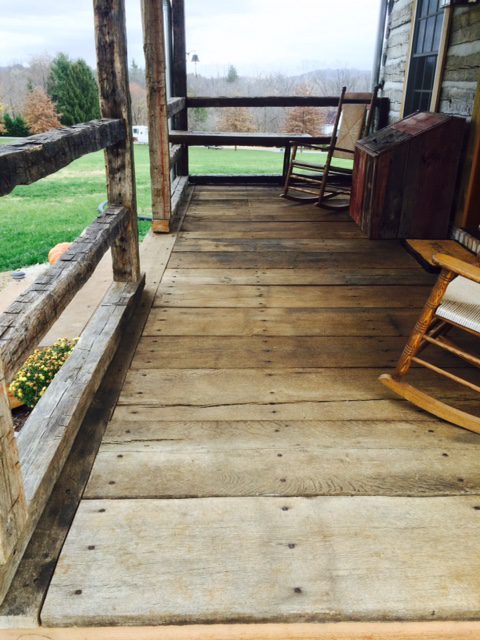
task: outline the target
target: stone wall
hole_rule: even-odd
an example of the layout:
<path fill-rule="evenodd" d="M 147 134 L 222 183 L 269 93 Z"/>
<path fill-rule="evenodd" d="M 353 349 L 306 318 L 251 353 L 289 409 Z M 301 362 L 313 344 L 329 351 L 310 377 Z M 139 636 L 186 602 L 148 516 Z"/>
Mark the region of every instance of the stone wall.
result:
<path fill-rule="evenodd" d="M 381 79 L 384 83 L 383 95 L 390 98 L 391 104 L 390 118 L 392 122 L 399 119 L 405 78 L 410 39 L 410 34 L 413 6 L 413 0 L 393 0 L 388 20 L 386 35 L 386 41 L 383 56 L 383 64 L 381 74 Z"/>
<path fill-rule="evenodd" d="M 454 12 L 445 68 L 440 101 L 440 111 L 465 116 L 471 116 L 480 72 L 480 4 L 473 7 L 457 7 Z"/>
<path fill-rule="evenodd" d="M 456 7 L 454 12 L 440 101 L 440 111 L 465 116 L 471 116 L 480 70 L 480 5 L 470 7 Z M 392 0 L 387 28 L 382 67 L 380 79 L 385 81 L 383 95 L 389 97 L 391 101 L 390 120 L 394 121 L 399 119 L 407 69 L 407 63 L 414 4 L 413 0 Z"/>

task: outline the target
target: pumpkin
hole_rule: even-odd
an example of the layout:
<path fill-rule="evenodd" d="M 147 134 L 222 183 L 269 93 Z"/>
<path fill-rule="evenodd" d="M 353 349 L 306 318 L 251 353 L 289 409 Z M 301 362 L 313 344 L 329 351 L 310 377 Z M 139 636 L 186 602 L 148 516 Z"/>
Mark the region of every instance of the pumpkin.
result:
<path fill-rule="evenodd" d="M 15 409 L 21 407 L 24 403 L 15 396 L 9 391 L 8 392 L 8 397 L 10 409 Z"/>
<path fill-rule="evenodd" d="M 56 245 L 49 251 L 48 256 L 48 260 L 51 265 L 54 265 L 58 260 L 70 247 L 72 243 L 67 242 L 63 242 Z"/>

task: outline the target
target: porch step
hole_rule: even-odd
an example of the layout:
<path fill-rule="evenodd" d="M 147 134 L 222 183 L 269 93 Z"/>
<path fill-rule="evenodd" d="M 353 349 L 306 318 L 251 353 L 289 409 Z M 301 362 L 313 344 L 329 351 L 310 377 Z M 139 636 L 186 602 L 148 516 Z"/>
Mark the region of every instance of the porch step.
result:
<path fill-rule="evenodd" d="M 400 620 L 465 619 L 477 617 L 480 603 L 480 578 L 479 497 L 457 497 L 449 498 L 329 497 L 308 498 L 211 498 L 187 500 L 86 500 L 81 503 L 55 572 L 40 617 L 45 626 L 131 625 L 239 622 L 285 622 L 341 620 Z"/>

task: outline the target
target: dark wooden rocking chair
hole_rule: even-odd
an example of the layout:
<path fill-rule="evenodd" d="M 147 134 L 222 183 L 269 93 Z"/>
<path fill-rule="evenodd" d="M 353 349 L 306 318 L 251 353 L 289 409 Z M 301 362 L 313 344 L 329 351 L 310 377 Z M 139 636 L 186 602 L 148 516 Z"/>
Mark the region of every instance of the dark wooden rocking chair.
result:
<path fill-rule="evenodd" d="M 355 145 L 358 139 L 368 134 L 372 128 L 374 112 L 374 105 L 378 92 L 377 87 L 371 95 L 370 102 L 367 110 L 367 104 L 345 104 L 346 92 L 346 87 L 343 87 L 341 93 L 332 132 L 331 141 L 328 146 L 310 144 L 302 142 L 293 144 L 291 157 L 283 190 L 281 196 L 290 199 L 306 202 L 313 202 L 322 207 L 332 209 L 343 209 L 349 207 Z M 327 153 L 325 161 L 319 164 L 296 160 L 299 147 L 322 151 Z M 348 159 L 352 161 L 351 167 L 346 167 L 336 161 Z"/>
<path fill-rule="evenodd" d="M 421 408 L 447 421 L 476 433 L 480 433 L 480 417 L 455 408 L 403 381 L 413 362 L 480 394 L 480 386 L 432 363 L 418 357 L 419 353 L 429 345 L 434 345 L 462 359 L 475 367 L 480 367 L 480 357 L 466 351 L 445 336 L 454 326 L 480 338 L 480 267 L 450 256 L 438 254 L 433 257 L 434 261 L 442 270 L 399 360 L 394 374 L 381 374 L 380 381 L 397 394 Z"/>

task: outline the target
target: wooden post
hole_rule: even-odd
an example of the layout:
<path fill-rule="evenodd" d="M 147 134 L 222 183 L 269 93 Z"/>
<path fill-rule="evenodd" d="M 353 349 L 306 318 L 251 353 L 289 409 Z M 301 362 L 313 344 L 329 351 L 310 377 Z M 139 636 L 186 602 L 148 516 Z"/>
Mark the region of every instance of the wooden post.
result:
<path fill-rule="evenodd" d="M 107 176 L 107 191 L 109 204 L 123 206 L 130 211 L 130 220 L 125 232 L 120 235 L 112 247 L 113 271 L 115 281 L 138 281 L 140 277 L 140 263 L 139 258 L 135 176 L 133 150 L 131 103 L 129 90 L 128 67 L 124 0 L 94 0 L 95 31 L 98 77 L 100 92 L 101 113 L 104 118 L 118 118 L 124 121 L 126 129 L 126 137 L 124 141 L 108 148 L 105 152 Z"/>
<path fill-rule="evenodd" d="M 168 232 L 171 214 L 170 146 L 169 141 L 165 61 L 165 43 L 162 0 L 142 0 L 142 9 L 146 71 L 149 132 L 149 147 L 152 202 L 152 230 L 156 233 Z"/>
<path fill-rule="evenodd" d="M 172 0 L 173 53 L 173 95 L 176 97 L 187 97 L 187 65 L 185 15 L 185 4 L 184 0 Z M 181 176 L 188 176 L 189 169 L 188 146 L 184 145 L 177 166 L 177 174 Z M 178 130 L 188 130 L 188 109 L 183 110 L 174 118 L 174 128 Z"/>
<path fill-rule="evenodd" d="M 27 518 L 27 509 L 23 483 L 13 425 L 2 362 L 0 361 L 0 564 L 6 564 L 12 555 L 24 529 Z M 0 584 L 0 593 L 4 592 L 8 585 Z"/>

